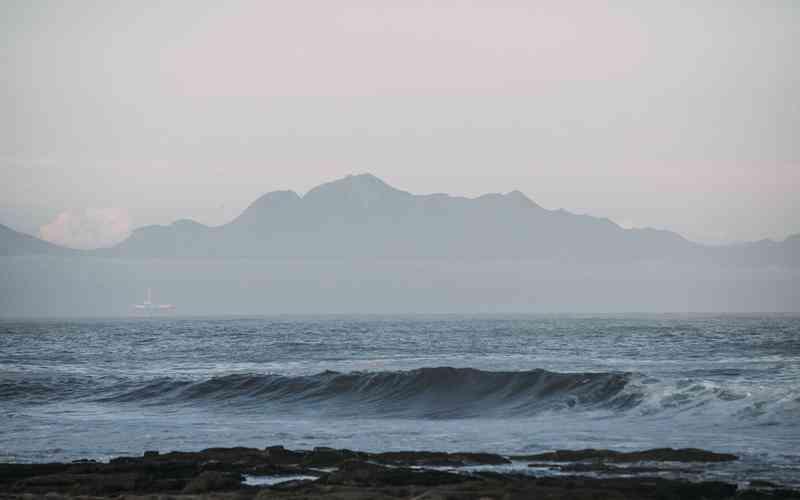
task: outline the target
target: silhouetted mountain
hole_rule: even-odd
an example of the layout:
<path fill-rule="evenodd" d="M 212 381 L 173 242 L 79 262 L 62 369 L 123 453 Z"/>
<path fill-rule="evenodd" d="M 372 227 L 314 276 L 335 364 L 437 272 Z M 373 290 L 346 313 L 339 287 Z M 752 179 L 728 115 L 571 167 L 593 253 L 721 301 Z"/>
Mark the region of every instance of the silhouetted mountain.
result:
<path fill-rule="evenodd" d="M 708 247 L 691 242 L 676 233 L 653 229 L 625 229 L 607 219 L 542 208 L 519 191 L 502 194 L 489 194 L 474 198 L 455 197 L 444 194 L 416 195 L 394 188 L 369 173 L 347 177 L 317 186 L 302 197 L 292 191 L 277 191 L 260 196 L 234 221 L 221 226 L 209 227 L 190 220 L 179 220 L 168 226 L 150 226 L 139 228 L 125 241 L 109 249 L 78 251 L 56 246 L 0 226 L 0 251 L 5 255 L 37 254 L 130 257 L 247 257 L 448 258 L 518 258 L 550 261 L 591 263 L 658 261 L 729 266 L 786 267 L 800 266 L 800 235 L 795 235 L 782 242 L 768 240 L 724 247 Z"/>
<path fill-rule="evenodd" d="M 181 221 L 169 226 L 152 226 L 139 229 L 127 240 L 107 253 L 125 256 L 205 256 L 378 257 L 449 257 L 594 258 L 615 260 L 670 257 L 682 259 L 701 248 L 672 232 L 647 229 L 624 229 L 606 219 L 543 209 L 517 190 L 507 194 L 490 194 L 471 199 L 440 194 L 416 195 L 393 188 L 371 174 L 351 176 L 318 186 L 302 197 L 291 191 L 272 192 L 259 198 L 231 223 L 216 228 Z"/>
<path fill-rule="evenodd" d="M 785 243 L 763 242 L 731 247 L 715 248 L 698 245 L 673 232 L 651 229 L 625 229 L 607 219 L 575 214 L 562 210 L 546 210 L 518 191 L 502 194 L 488 194 L 472 199 L 441 194 L 416 195 L 394 188 L 369 173 L 344 178 L 318 186 L 302 197 L 292 191 L 271 192 L 257 199 L 234 221 L 220 227 L 210 227 L 189 221 L 179 221 L 169 226 L 151 226 L 137 229 L 130 238 L 111 250 L 99 251 L 104 255 L 147 257 L 286 257 L 511 258 L 591 262 L 617 262 L 659 260 L 699 262 L 714 261 L 728 265 L 796 265 L 796 240 L 790 239 Z"/>
<path fill-rule="evenodd" d="M 780 267 L 789 267 L 800 266 L 800 234 L 795 234 L 788 237 L 783 242 L 778 242 L 768 239 L 724 247 L 715 249 L 714 255 L 721 258 L 730 265 L 749 265 L 753 263 L 760 263 L 765 266 Z"/>
<path fill-rule="evenodd" d="M 55 245 L 26 234 L 18 232 L 4 225 L 0 225 L 0 256 L 39 255 L 70 255 L 78 253 L 75 250 Z"/>

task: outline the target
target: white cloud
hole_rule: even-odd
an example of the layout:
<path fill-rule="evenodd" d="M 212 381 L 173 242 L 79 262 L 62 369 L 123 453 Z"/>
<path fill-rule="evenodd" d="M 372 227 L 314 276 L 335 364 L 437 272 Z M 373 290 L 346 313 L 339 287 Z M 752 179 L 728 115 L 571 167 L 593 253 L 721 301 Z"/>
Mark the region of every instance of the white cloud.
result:
<path fill-rule="evenodd" d="M 99 209 L 69 210 L 60 213 L 52 222 L 41 227 L 39 233 L 41 238 L 52 243 L 70 247 L 87 249 L 91 248 L 108 247 L 120 242 L 129 236 L 131 232 L 131 218 L 126 211 L 115 208 L 103 208 Z"/>

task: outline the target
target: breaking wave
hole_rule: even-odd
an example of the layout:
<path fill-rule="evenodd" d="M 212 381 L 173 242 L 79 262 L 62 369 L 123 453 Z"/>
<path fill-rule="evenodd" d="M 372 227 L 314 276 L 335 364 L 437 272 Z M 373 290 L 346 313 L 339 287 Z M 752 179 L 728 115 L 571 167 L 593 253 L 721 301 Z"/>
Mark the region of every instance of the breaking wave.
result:
<path fill-rule="evenodd" d="M 240 408 L 294 413 L 298 412 L 337 416 L 381 416 L 423 418 L 461 418 L 495 416 L 528 415 L 540 412 L 572 408 L 622 408 L 636 404 L 635 398 L 621 393 L 630 378 L 630 374 L 606 373 L 565 374 L 538 370 L 519 372 L 491 372 L 474 369 L 440 367 L 407 371 L 342 373 L 329 371 L 309 376 L 257 375 L 230 375 L 197 382 L 162 380 L 102 398 L 103 402 L 140 402 L 145 404 L 172 405 L 203 403 L 222 403 Z"/>
<path fill-rule="evenodd" d="M 289 376 L 274 374 L 234 374 L 197 381 L 162 378 L 139 382 L 127 381 L 100 388 L 80 381 L 70 380 L 68 393 L 62 385 L 53 386 L 43 381 L 26 381 L 22 384 L 0 383 L 0 394 L 7 398 L 22 397 L 46 400 L 60 396 L 98 403 L 135 404 L 149 406 L 223 405 L 231 409 L 341 416 L 382 416 L 420 418 L 457 418 L 530 415 L 545 411 L 600 408 L 623 409 L 638 403 L 638 397 L 622 393 L 632 374 L 624 373 L 557 373 L 539 369 L 520 372 L 491 372 L 468 368 L 440 367 L 401 371 L 340 373 L 328 371 L 313 375 Z"/>
<path fill-rule="evenodd" d="M 621 413 L 646 417 L 715 407 L 732 416 L 760 418 L 792 415 L 800 417 L 800 396 L 786 394 L 766 396 L 752 394 L 698 379 L 689 379 L 668 383 L 649 378 L 641 374 L 616 372 L 576 373 L 561 373 L 542 370 L 496 372 L 467 368 L 438 367 L 403 371 L 364 372 L 343 373 L 328 371 L 312 375 L 292 376 L 273 374 L 235 374 L 200 380 L 160 378 L 141 381 L 121 380 L 102 382 L 79 378 L 14 381 L 0 380 L 0 398 L 44 403 L 68 399 L 92 403 L 167 408 L 216 406 L 230 411 L 291 416 L 296 415 L 319 417 L 421 418 L 436 419 L 518 417 L 532 416 L 545 412 L 572 411 L 602 411 L 612 414 Z"/>

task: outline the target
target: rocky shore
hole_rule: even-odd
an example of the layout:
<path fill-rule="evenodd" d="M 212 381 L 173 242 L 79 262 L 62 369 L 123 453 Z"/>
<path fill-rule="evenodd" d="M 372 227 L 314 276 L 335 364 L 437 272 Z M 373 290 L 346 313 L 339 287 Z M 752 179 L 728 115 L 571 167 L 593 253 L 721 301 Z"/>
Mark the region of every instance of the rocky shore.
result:
<path fill-rule="evenodd" d="M 600 500 L 651 499 L 655 500 L 800 499 L 800 491 L 785 489 L 763 481 L 754 480 L 745 485 L 660 477 L 663 471 L 675 471 L 674 462 L 689 471 L 700 469 L 706 464 L 737 460 L 737 456 L 694 449 L 659 449 L 623 453 L 610 450 L 561 450 L 543 454 L 508 457 L 489 453 L 399 452 L 371 453 L 340 449 L 288 450 L 281 446 L 262 448 L 214 448 L 196 452 L 145 453 L 140 457 L 118 457 L 106 463 L 84 460 L 68 463 L 0 464 L 0 499 L 21 499 L 74 497 L 131 498 L 214 498 L 222 500 L 318 499 L 362 500 L 371 499 L 486 500 L 542 498 L 547 499 Z M 511 471 L 483 470 L 479 466 L 499 466 L 513 464 L 554 470 L 555 474 L 540 476 Z"/>

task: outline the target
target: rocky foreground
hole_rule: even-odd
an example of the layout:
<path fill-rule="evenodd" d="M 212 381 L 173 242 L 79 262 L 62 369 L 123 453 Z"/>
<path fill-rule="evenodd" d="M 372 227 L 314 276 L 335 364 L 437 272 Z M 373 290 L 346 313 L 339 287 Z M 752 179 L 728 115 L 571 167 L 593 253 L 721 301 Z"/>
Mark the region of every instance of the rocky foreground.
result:
<path fill-rule="evenodd" d="M 486 453 L 405 452 L 368 453 L 341 449 L 321 448 L 305 451 L 294 451 L 275 446 L 264 449 L 246 448 L 214 448 L 196 452 L 147 452 L 141 457 L 120 457 L 105 463 L 84 460 L 70 463 L 0 464 L 0 499 L 30 499 L 44 497 L 55 500 L 61 497 L 170 498 L 211 498 L 224 500 L 315 499 L 363 500 L 368 499 L 453 499 L 535 499 L 610 500 L 645 499 L 663 500 L 772 499 L 800 499 L 800 491 L 783 489 L 762 481 L 753 481 L 746 487 L 715 481 L 695 482 L 657 477 L 664 469 L 660 462 L 684 462 L 688 470 L 701 467 L 706 463 L 737 460 L 737 456 L 694 449 L 659 449 L 628 453 L 605 450 L 558 451 L 544 454 L 508 457 Z M 504 473 L 457 469 L 471 465 L 499 465 L 512 462 L 556 470 L 564 475 L 541 477 L 517 473 Z M 244 483 L 244 475 L 251 477 L 285 476 L 287 481 L 271 485 L 254 486 Z"/>

